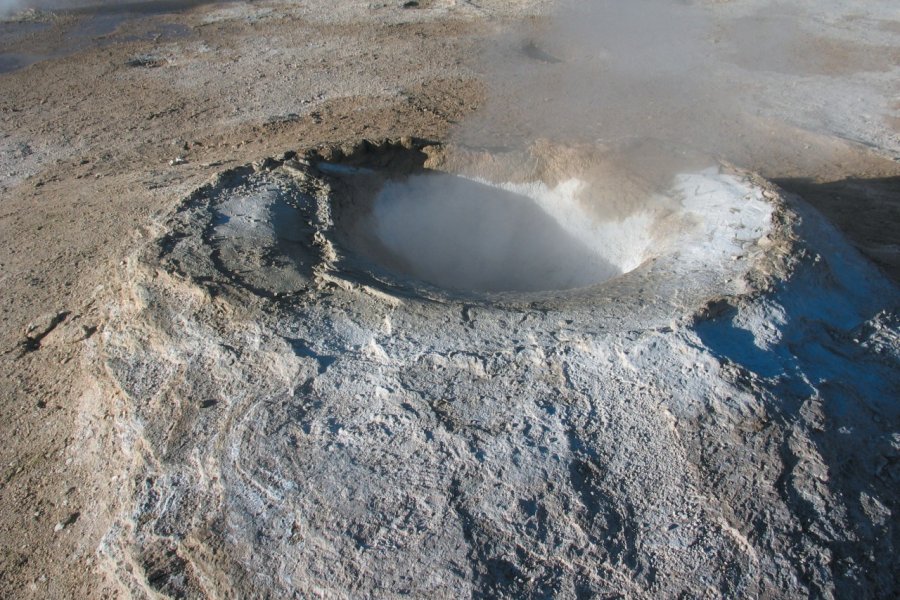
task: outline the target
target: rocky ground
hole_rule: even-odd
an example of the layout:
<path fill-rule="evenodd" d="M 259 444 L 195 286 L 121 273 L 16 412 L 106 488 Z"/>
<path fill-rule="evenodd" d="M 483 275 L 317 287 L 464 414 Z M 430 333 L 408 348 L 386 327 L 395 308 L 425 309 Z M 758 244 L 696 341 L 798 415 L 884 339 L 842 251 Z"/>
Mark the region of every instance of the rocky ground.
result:
<path fill-rule="evenodd" d="M 383 139 L 447 140 L 497 106 L 511 107 L 501 146 L 515 146 L 533 134 L 493 83 L 496 74 L 481 59 L 498 48 L 543 65 L 550 59 L 532 49 L 555 6 L 549 2 L 318 2 L 193 3 L 180 13 L 164 2 L 138 14 L 122 8 L 23 13 L 1 24 L 0 195 L 0 425 L 5 443 L 0 450 L 0 588 L 10 597 L 226 596 L 256 593 L 318 595 L 657 596 L 893 596 L 896 592 L 898 323 L 896 317 L 898 159 L 896 85 L 897 22 L 887 2 L 860 11 L 834 0 L 785 40 L 799 40 L 798 60 L 768 68 L 759 57 L 733 61 L 732 77 L 759 98 L 759 110 L 732 124 L 735 142 L 720 157 L 771 179 L 821 210 L 882 272 L 865 261 L 805 204 L 785 196 L 794 218 L 776 269 L 753 285 L 678 304 L 661 319 L 634 318 L 612 327 L 584 301 L 524 309 L 485 301 L 399 299 L 392 287 L 321 284 L 321 273 L 301 271 L 287 300 L 221 280 L 221 270 L 199 273 L 199 261 L 180 268 L 167 253 L 189 197 L 202 208 L 223 198 L 190 194 L 217 174 L 290 151 Z M 746 48 L 775 21 L 750 1 L 701 4 Z M 568 141 L 596 142 L 597 132 L 587 126 L 563 132 Z M 804 105 L 800 89 L 819 91 L 817 106 Z"/>

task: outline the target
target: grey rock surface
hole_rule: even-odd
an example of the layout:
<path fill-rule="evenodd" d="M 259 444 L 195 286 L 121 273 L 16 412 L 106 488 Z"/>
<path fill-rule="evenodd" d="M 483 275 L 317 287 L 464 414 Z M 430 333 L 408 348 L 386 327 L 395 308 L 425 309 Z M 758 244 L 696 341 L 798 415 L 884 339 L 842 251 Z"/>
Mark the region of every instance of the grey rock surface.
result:
<path fill-rule="evenodd" d="M 316 160 L 274 160 L 225 173 L 187 198 L 154 241 L 129 263 L 123 301 L 102 339 L 106 376 L 121 390 L 118 423 L 132 468 L 120 516 L 101 547 L 108 567 L 136 596 L 379 597 L 847 597 L 889 597 L 898 591 L 894 563 L 898 478 L 897 397 L 900 361 L 897 289 L 857 255 L 816 213 L 757 178 L 727 168 L 715 171 L 736 195 L 732 214 L 767 204 L 766 229 L 740 241 L 742 256 L 718 255 L 713 243 L 697 256 L 677 245 L 608 283 L 573 291 L 529 294 L 473 294 L 444 290 L 386 271 L 341 243 L 341 191 L 363 161 L 390 170 L 382 152 L 334 170 Z M 736 227 L 714 230 L 731 244 L 746 226 L 735 216 Z"/>

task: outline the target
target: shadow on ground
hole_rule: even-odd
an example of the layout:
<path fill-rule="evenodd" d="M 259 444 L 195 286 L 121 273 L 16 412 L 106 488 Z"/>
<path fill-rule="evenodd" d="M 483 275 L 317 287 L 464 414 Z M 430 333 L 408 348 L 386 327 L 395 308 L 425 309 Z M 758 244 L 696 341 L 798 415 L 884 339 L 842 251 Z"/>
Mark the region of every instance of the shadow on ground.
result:
<path fill-rule="evenodd" d="M 861 252 L 876 263 L 896 282 L 900 282 L 900 177 L 880 178 L 849 178 L 823 183 L 808 179 L 776 179 L 775 183 L 788 192 L 799 195 L 822 213 L 845 234 Z"/>
<path fill-rule="evenodd" d="M 900 545 L 900 532 L 887 515 L 897 515 L 900 472 L 897 456 L 900 407 L 897 402 L 898 376 L 897 333 L 900 322 L 900 299 L 895 288 L 853 256 L 854 252 L 807 208 L 797 206 L 802 219 L 800 238 L 809 242 L 809 255 L 823 257 L 800 265 L 787 284 L 777 285 L 768 298 L 780 316 L 779 335 L 768 339 L 747 328 L 753 319 L 742 314 L 743 307 L 733 306 L 694 326 L 704 345 L 725 362 L 736 366 L 749 392 L 767 398 L 767 418 L 781 426 L 768 443 L 777 448 L 785 469 L 775 484 L 782 501 L 799 520 L 800 528 L 781 534 L 790 543 L 781 551 L 794 562 L 807 588 L 826 596 L 831 581 L 838 596 L 891 597 L 899 586 L 896 571 L 889 559 Z M 879 264 L 896 279 L 900 269 L 897 253 L 898 227 L 890 225 L 900 218 L 899 177 L 886 180 L 846 180 L 824 184 L 792 180 L 778 182 L 786 189 L 804 197 L 840 227 L 854 243 L 869 236 L 894 249 L 893 262 Z M 817 568 L 808 559 L 810 550 L 827 549 Z M 823 579 L 822 568 L 831 572 Z"/>

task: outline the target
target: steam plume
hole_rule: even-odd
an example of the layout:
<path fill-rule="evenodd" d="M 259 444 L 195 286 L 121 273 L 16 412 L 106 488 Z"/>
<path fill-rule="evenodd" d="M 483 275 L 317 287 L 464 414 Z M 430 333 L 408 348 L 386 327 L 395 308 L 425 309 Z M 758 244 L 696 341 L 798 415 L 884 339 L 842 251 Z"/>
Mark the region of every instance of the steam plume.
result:
<path fill-rule="evenodd" d="M 831 26 L 802 7 L 762 2 L 741 4 L 687 0 L 599 0 L 564 2 L 552 22 L 535 24 L 530 31 L 502 39 L 486 52 L 485 80 L 490 81 L 486 107 L 456 131 L 458 141 L 477 146 L 517 146 L 537 138 L 613 142 L 643 139 L 659 140 L 675 148 L 691 148 L 723 157 L 747 167 L 777 170 L 785 156 L 804 161 L 801 150 L 807 139 L 800 140 L 784 126 L 773 131 L 772 122 L 795 124 L 802 135 L 820 132 L 878 145 L 879 128 L 856 115 L 888 113 L 885 101 L 893 59 L 861 42 L 822 35 Z M 829 3 L 829 19 L 837 19 L 846 9 L 838 2 Z M 867 5 L 878 19 L 881 2 Z M 874 40 L 875 30 L 865 37 Z"/>

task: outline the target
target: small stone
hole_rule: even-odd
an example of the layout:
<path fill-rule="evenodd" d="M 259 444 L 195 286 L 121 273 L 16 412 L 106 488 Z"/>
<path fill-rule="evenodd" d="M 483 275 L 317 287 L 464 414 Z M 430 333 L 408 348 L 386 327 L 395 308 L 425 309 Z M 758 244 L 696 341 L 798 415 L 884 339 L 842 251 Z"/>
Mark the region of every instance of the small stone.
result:
<path fill-rule="evenodd" d="M 74 523 L 78 520 L 80 516 L 80 512 L 77 511 L 72 513 L 63 521 L 57 523 L 54 528 L 54 532 L 58 533 Z"/>
<path fill-rule="evenodd" d="M 278 166 L 277 161 L 270 157 L 257 161 L 252 164 L 253 167 L 256 172 L 263 172 L 268 171 Z"/>
<path fill-rule="evenodd" d="M 302 175 L 306 173 L 306 169 L 310 166 L 308 162 L 304 160 L 292 159 L 283 162 L 282 164 L 283 168 L 295 175 Z"/>
<path fill-rule="evenodd" d="M 169 165 L 172 166 L 183 164 L 187 162 L 185 158 L 183 156 L 179 156 L 169 161 Z"/>
<path fill-rule="evenodd" d="M 319 149 L 318 153 L 322 160 L 326 162 L 333 162 L 341 160 L 345 156 L 340 148 L 331 146 L 326 146 Z"/>

